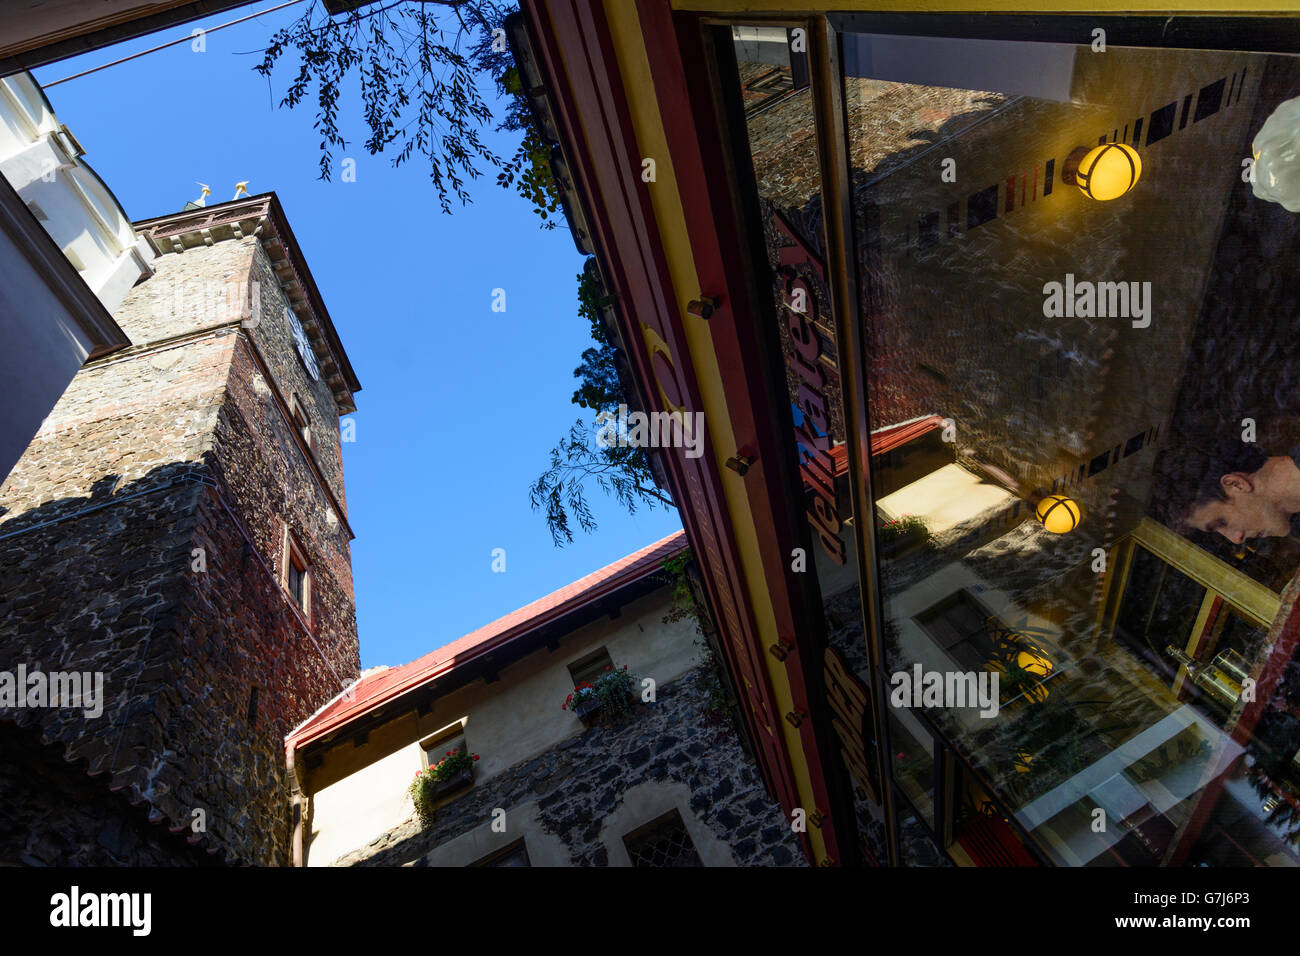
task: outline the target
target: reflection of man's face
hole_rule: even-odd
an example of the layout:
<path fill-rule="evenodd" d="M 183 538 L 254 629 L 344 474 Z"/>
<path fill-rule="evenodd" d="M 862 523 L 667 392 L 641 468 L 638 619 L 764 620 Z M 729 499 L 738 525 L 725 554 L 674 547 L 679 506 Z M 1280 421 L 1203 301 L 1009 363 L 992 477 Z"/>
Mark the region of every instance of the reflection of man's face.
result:
<path fill-rule="evenodd" d="M 1249 474 L 1233 473 L 1222 477 L 1221 485 L 1229 498 L 1225 501 L 1218 500 L 1202 501 L 1188 514 L 1187 524 L 1198 530 L 1220 534 L 1234 544 L 1261 537 L 1286 536 L 1291 533 L 1290 514 L 1274 496 L 1267 493 Z"/>

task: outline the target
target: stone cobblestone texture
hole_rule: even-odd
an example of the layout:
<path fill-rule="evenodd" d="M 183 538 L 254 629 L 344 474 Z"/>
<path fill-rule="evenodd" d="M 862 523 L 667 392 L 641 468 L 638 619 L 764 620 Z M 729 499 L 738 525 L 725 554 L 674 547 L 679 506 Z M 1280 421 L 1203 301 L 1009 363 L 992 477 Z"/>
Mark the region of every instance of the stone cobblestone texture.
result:
<path fill-rule="evenodd" d="M 738 865 L 808 865 L 796 837 L 778 805 L 764 790 L 757 769 L 742 750 L 732 730 L 705 717 L 702 709 L 707 697 L 699 669 L 659 688 L 656 702 L 639 707 L 629 719 L 619 725 L 594 727 L 484 782 L 438 810 L 432 826 L 422 830 L 414 815 L 365 846 L 334 861 L 337 866 L 425 865 L 429 851 L 489 820 L 494 808 L 510 809 L 536 800 L 542 827 L 566 844 L 572 865 L 608 865 L 607 852 L 601 838 L 602 822 L 621 805 L 625 792 L 646 781 L 674 781 L 686 784 L 692 793 L 690 807 L 730 849 Z"/>
<path fill-rule="evenodd" d="M 187 842 L 184 834 L 172 834 L 166 827 L 149 822 L 147 807 L 133 807 L 95 780 L 87 777 L 84 764 L 65 761 L 42 745 L 37 734 L 7 725 L 0 728 L 0 846 L 4 847 L 4 864 L 38 866 L 118 865 L 219 866 L 219 857 Z"/>
<path fill-rule="evenodd" d="M 328 385 L 310 380 L 288 341 L 285 301 L 258 240 L 251 237 L 158 257 L 156 276 L 132 290 L 116 317 L 135 345 L 79 373 L 0 490 L 0 670 L 97 671 L 104 673 L 105 712 L 96 720 L 70 708 L 0 709 L 1 740 L 27 727 L 53 755 L 82 768 L 87 800 L 69 801 L 66 787 L 39 787 L 41 773 L 0 775 L 0 804 L 11 818 L 32 821 L 26 830 L 0 829 L 0 859 L 91 864 L 190 862 L 195 851 L 177 839 L 126 838 L 135 816 L 145 814 L 163 835 L 182 831 L 220 861 L 271 864 L 288 863 L 287 787 L 283 735 L 360 673 L 346 516 L 338 513 L 323 489 L 333 488 L 341 506 L 342 474 L 335 406 Z M 312 563 L 311 621 L 307 622 L 279 584 L 286 523 Z M 319 479 L 300 449 L 280 403 L 290 392 L 299 396 L 317 436 Z M 261 278 L 260 321 L 241 328 L 238 303 L 252 276 Z M 272 371 L 269 378 L 255 358 L 255 347 Z M 121 811 L 96 804 L 101 794 Z"/>

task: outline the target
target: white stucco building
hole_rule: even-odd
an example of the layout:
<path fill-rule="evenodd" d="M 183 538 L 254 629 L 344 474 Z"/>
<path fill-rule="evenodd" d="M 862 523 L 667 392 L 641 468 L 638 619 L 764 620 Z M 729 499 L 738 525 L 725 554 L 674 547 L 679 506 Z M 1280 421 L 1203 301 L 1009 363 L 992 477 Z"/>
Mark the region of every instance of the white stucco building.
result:
<path fill-rule="evenodd" d="M 153 251 L 135 232 L 126 213 L 93 169 L 82 158 L 83 148 L 59 121 L 37 83 L 26 73 L 0 78 L 0 277 L 0 372 L 8 399 L 0 413 L 0 481 L 8 473 L 81 365 L 131 344 L 111 316 L 131 287 L 152 274 Z"/>

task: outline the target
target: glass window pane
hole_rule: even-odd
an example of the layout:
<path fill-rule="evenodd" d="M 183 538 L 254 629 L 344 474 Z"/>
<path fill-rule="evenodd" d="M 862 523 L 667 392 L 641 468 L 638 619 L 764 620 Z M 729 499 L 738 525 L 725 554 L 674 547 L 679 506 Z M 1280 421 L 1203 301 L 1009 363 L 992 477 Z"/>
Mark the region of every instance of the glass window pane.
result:
<path fill-rule="evenodd" d="M 1010 813 L 1000 820 L 1062 865 L 1300 863 L 1294 830 L 1300 829 L 1300 721 L 1292 718 L 1291 646 L 1280 638 L 1282 621 L 1263 620 L 1300 562 L 1291 519 L 1300 516 L 1300 340 L 1291 328 L 1300 292 L 1300 224 L 1281 194 L 1300 133 L 1300 62 L 1296 57 L 1217 51 L 1082 46 L 847 34 L 842 39 L 845 107 L 864 352 L 856 357 L 867 384 L 876 538 L 889 664 L 898 682 L 890 701 L 895 777 L 924 816 L 932 783 L 907 756 L 924 718 L 933 721 L 975 771 L 973 781 Z M 967 840 L 977 853 L 992 824 L 979 820 Z M 1272 187 L 1249 179 L 1260 165 L 1278 171 Z"/>
<path fill-rule="evenodd" d="M 891 727 L 890 732 L 893 751 L 892 759 L 894 779 L 926 826 L 934 830 L 934 744 L 930 733 L 908 711 L 891 711 L 890 717 Z"/>
<path fill-rule="evenodd" d="M 807 571 L 817 577 L 831 650 L 826 668 L 828 693 L 836 710 L 846 774 L 852 777 L 858 828 L 875 856 L 886 858 L 880 809 L 870 796 L 881 793 L 869 693 L 869 663 L 853 531 L 846 449 L 845 418 L 830 278 L 827 271 L 820 158 L 805 44 L 792 43 L 792 32 L 783 26 L 741 25 L 730 28 L 735 64 L 732 110 L 744 128 L 762 238 L 757 269 L 771 308 L 763 313 L 783 347 L 786 387 L 793 428 L 787 440 L 798 461 L 804 491 L 799 506 L 807 518 L 811 542 Z"/>

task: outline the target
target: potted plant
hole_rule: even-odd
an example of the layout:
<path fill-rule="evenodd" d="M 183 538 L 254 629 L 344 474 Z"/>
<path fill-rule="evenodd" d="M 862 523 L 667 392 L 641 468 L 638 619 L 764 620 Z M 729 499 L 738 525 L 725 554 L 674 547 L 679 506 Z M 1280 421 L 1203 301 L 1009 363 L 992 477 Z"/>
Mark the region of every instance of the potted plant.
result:
<path fill-rule="evenodd" d="M 609 722 L 630 714 L 632 705 L 632 690 L 635 679 L 625 665 L 618 670 L 608 665 L 604 672 L 593 681 L 585 681 L 575 687 L 562 704 L 562 709 L 572 711 L 588 726 L 601 722 Z"/>
<path fill-rule="evenodd" d="M 443 759 L 424 770 L 417 770 L 408 791 L 423 826 L 431 822 L 436 803 L 444 796 L 473 784 L 473 764 L 479 760 L 479 756 L 462 750 L 447 751 Z"/>

